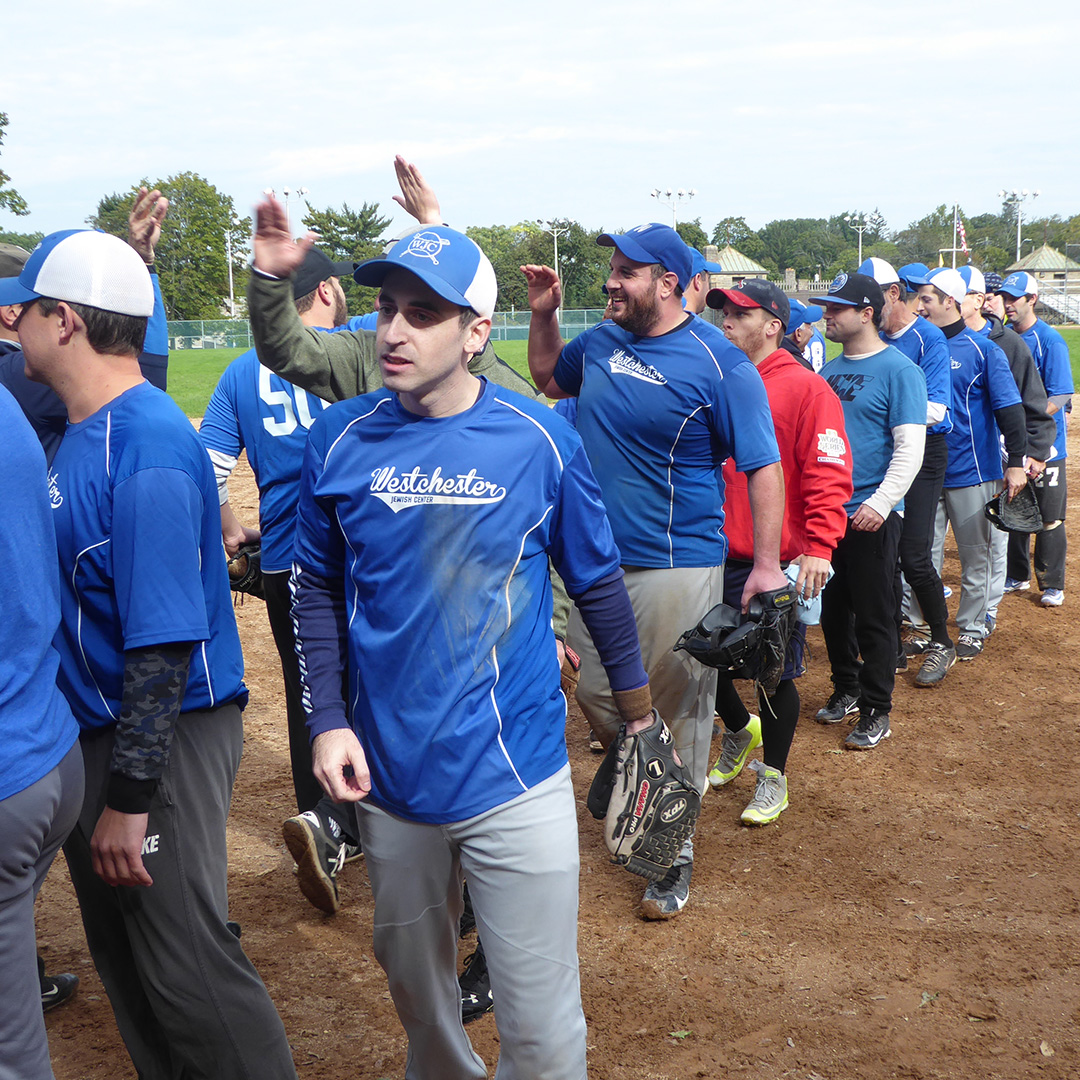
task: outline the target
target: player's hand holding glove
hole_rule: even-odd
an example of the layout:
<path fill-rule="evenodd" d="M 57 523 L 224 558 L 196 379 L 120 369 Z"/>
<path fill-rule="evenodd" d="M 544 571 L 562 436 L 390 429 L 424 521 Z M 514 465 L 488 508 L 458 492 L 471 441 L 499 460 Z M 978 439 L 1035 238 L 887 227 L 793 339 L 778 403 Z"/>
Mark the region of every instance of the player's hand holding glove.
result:
<path fill-rule="evenodd" d="M 611 861 L 638 875 L 653 880 L 661 879 L 674 862 L 685 842 L 692 834 L 700 809 L 700 795 L 686 767 L 676 758 L 672 736 L 667 726 L 654 708 L 652 724 L 637 734 L 628 734 L 625 723 L 606 753 L 590 789 L 587 805 L 594 817 L 605 820 L 604 834 Z"/>
<path fill-rule="evenodd" d="M 791 586 L 756 594 L 751 598 L 747 615 L 726 604 L 715 605 L 695 627 L 683 633 L 674 647 L 674 651 L 684 650 L 701 663 L 725 671 L 733 678 L 753 678 L 768 695 L 774 694 L 783 672 L 786 650 L 797 621 L 796 596 Z"/>
<path fill-rule="evenodd" d="M 1043 521 L 1034 490 L 1030 484 L 1020 489 L 1010 501 L 1007 488 L 987 502 L 984 507 L 984 515 L 1001 531 L 1029 534 L 1041 531 L 1043 527 Z"/>
<path fill-rule="evenodd" d="M 261 567 L 261 547 L 257 544 L 243 544 L 227 564 L 231 590 L 238 593 L 252 595 L 265 601 L 265 595 Z"/>

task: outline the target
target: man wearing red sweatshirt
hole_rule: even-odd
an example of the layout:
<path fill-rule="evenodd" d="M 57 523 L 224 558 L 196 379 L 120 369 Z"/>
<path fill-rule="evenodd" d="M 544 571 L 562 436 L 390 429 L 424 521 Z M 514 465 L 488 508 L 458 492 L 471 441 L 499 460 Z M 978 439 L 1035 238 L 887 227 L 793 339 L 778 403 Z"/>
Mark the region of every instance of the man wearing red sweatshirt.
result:
<path fill-rule="evenodd" d="M 761 279 L 749 279 L 734 288 L 711 290 L 706 303 L 724 312 L 723 333 L 753 361 L 766 387 L 784 472 L 786 509 L 781 540 L 781 563 L 799 563 L 796 592 L 807 601 L 817 597 L 829 577 L 833 549 L 848 527 L 845 505 L 852 495 L 852 471 L 841 402 L 826 382 L 781 346 L 790 316 L 790 303 L 778 286 Z M 725 725 L 721 753 L 708 776 L 714 788 L 728 784 L 740 773 L 753 749 L 762 745 L 764 761 L 751 763 L 758 775 L 756 793 L 740 818 L 747 825 L 764 825 L 776 819 L 788 805 L 786 763 L 801 705 L 794 681 L 804 670 L 805 627 L 800 621 L 791 642 L 782 679 L 771 701 L 759 690 L 760 716 L 749 714 L 730 678 L 720 672 L 716 707 Z M 723 467 L 728 510 L 723 528 L 730 544 L 724 579 L 725 602 L 741 607 L 742 588 L 753 561 L 753 535 L 746 480 L 731 457 Z"/>

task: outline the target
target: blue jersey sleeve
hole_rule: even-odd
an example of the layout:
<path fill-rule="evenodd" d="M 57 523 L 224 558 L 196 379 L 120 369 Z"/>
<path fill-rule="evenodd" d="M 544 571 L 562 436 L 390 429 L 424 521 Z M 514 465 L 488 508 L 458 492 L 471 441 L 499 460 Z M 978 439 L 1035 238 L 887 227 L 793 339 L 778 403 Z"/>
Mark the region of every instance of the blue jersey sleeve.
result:
<path fill-rule="evenodd" d="M 301 477 L 295 537 L 295 562 L 303 568 L 322 578 L 342 580 L 345 569 L 345 555 L 344 540 L 332 502 L 320 499 L 316 492 L 328 443 L 324 436 L 327 426 L 320 417 L 312 428 L 306 448 Z"/>
<path fill-rule="evenodd" d="M 168 330 L 164 305 L 157 272 L 151 271 L 150 276 L 153 288 L 154 302 L 153 311 L 148 321 L 143 350 L 139 358 L 140 367 L 144 376 L 151 384 L 164 391 L 167 387 L 168 341 Z"/>
<path fill-rule="evenodd" d="M 927 335 L 920 367 L 925 378 L 925 387 L 928 401 L 951 408 L 952 402 L 952 384 L 948 344 L 943 334 Z"/>
<path fill-rule="evenodd" d="M 1043 380 L 1048 397 L 1074 394 L 1074 384 L 1068 345 L 1060 334 L 1053 332 L 1046 335 L 1045 345 L 1046 349 L 1042 373 Z"/>
<path fill-rule="evenodd" d="M 244 448 L 244 444 L 237 407 L 237 376 L 235 361 L 223 373 L 207 405 L 199 431 L 200 438 L 208 450 L 213 450 L 236 458 Z"/>
<path fill-rule="evenodd" d="M 907 424 L 925 425 L 928 399 L 926 380 L 923 371 L 918 365 L 910 362 L 896 367 L 892 382 L 893 392 L 889 395 L 888 420 L 890 429 Z"/>
<path fill-rule="evenodd" d="M 590 337 L 596 328 L 594 327 L 586 330 L 564 345 L 560 353 L 554 372 L 555 381 L 567 393 L 576 396 L 580 393 L 583 377 L 584 359 L 586 346 Z"/>
<path fill-rule="evenodd" d="M 712 405 L 713 429 L 728 453 L 735 461 L 740 472 L 747 473 L 779 461 L 780 456 L 766 390 L 757 369 L 750 362 L 737 364 L 725 373 L 721 387 L 723 392 L 714 396 Z"/>
<path fill-rule="evenodd" d="M 116 601 L 125 650 L 174 642 L 202 641 L 210 639 L 200 561 L 203 498 L 197 485 L 183 469 L 158 467 L 139 470 L 114 488 L 111 543 Z M 162 556 L 162 548 L 167 546 L 167 558 Z"/>
<path fill-rule="evenodd" d="M 1017 385 L 1009 366 L 1007 358 L 999 346 L 986 339 L 984 346 L 986 357 L 988 384 L 992 409 L 996 411 L 1003 408 L 1022 403 Z"/>

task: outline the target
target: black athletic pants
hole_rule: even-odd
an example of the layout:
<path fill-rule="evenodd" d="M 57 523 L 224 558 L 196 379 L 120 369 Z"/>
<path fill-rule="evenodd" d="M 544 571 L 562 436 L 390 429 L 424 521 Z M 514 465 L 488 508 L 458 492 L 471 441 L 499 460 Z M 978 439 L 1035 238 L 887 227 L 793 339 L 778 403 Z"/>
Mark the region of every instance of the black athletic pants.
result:
<path fill-rule="evenodd" d="M 263 575 L 268 617 L 280 659 L 284 682 L 291 767 L 298 812 L 317 809 L 321 815 L 336 822 L 350 844 L 357 844 L 358 831 L 353 805 L 334 803 L 323 791 L 313 773 L 309 735 L 302 703 L 302 693 L 298 659 L 295 649 L 295 639 L 291 615 L 290 572 L 285 571 Z"/>
<path fill-rule="evenodd" d="M 899 555 L 894 582 L 896 609 L 895 622 L 899 652 L 903 599 L 903 584 L 901 572 L 917 598 L 933 640 L 951 647 L 952 643 L 947 630 L 948 614 L 941 579 L 934 565 L 932 554 L 934 541 L 935 519 L 942 492 L 947 462 L 947 447 L 944 434 L 927 433 L 922 467 L 904 498 L 904 512 L 899 543 Z"/>
<path fill-rule="evenodd" d="M 894 567 L 897 563 L 901 518 L 893 511 L 876 532 L 855 531 L 849 522 L 846 534 L 837 545 L 833 559 L 834 576 L 823 591 L 821 625 L 832 669 L 832 681 L 836 691 L 858 695 L 860 707 L 887 713 L 891 710 L 897 647 L 895 619 Z"/>
<path fill-rule="evenodd" d="M 1061 525 L 1035 534 L 1034 551 L 1034 568 L 1039 590 L 1064 589 L 1067 548 L 1065 524 L 1067 498 L 1066 473 L 1067 458 L 1059 458 L 1048 463 L 1045 471 L 1032 485 L 1045 524 L 1061 521 Z M 1031 573 L 1031 534 L 1010 533 L 1008 539 L 1007 576 L 1016 580 L 1028 581 Z"/>

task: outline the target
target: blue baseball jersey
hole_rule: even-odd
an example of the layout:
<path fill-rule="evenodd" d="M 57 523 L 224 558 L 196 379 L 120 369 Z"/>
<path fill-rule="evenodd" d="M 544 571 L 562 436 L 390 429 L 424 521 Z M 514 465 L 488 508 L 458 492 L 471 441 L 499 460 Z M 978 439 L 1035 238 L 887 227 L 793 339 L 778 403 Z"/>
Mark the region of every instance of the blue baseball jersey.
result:
<path fill-rule="evenodd" d="M 812 367 L 815 372 L 819 374 L 826 361 L 826 348 L 825 339 L 817 328 L 813 327 L 811 337 L 803 351 L 803 357 Z"/>
<path fill-rule="evenodd" d="M 925 425 L 927 401 L 926 383 L 921 370 L 896 348 L 889 346 L 878 352 L 855 360 L 842 353 L 824 366 L 821 373 L 842 402 L 848 444 L 852 447 L 853 495 L 844 507 L 850 517 L 877 491 L 888 469 L 894 451 L 893 428 L 908 424 Z M 893 509 L 903 512 L 904 503 L 902 498 Z"/>
<path fill-rule="evenodd" d="M 235 459 L 245 447 L 260 491 L 259 509 L 263 571 L 268 573 L 289 571 L 293 560 L 293 539 L 301 469 L 309 428 L 328 403 L 302 390 L 262 366 L 254 350 L 249 350 L 226 368 L 208 404 L 199 434 L 207 449 Z"/>
<path fill-rule="evenodd" d="M 552 625 L 549 554 L 572 597 L 619 571 L 619 558 L 595 480 L 576 432 L 546 406 L 485 381 L 475 406 L 449 418 L 420 418 L 404 409 L 386 389 L 336 404 L 317 419 L 310 433 L 301 488 L 296 544 L 294 613 L 312 736 L 350 722 L 367 755 L 372 778 L 371 802 L 408 819 L 436 823 L 458 821 L 500 805 L 554 774 L 566 764 L 565 711 Z M 343 591 L 347 621 L 348 715 L 342 713 L 340 674 L 320 678 L 304 604 L 304 579 L 313 575 Z"/>
<path fill-rule="evenodd" d="M 950 412 L 952 397 L 952 388 L 948 347 L 944 334 L 940 329 L 920 315 L 896 336 L 881 332 L 880 337 L 885 343 L 895 347 L 919 366 L 924 375 L 929 402 L 945 406 L 946 411 L 944 420 L 927 428 L 929 434 L 946 434 L 951 428 Z"/>
<path fill-rule="evenodd" d="M 242 659 L 223 554 L 217 489 L 210 461 L 189 420 L 168 396 L 145 382 L 125 392 L 82 422 L 70 425 L 48 473 L 48 486 L 59 551 L 62 619 L 55 643 L 60 654 L 59 684 L 83 730 L 108 726 L 118 719 L 122 693 L 125 650 L 177 642 L 195 642 L 182 712 L 246 702 Z"/>
<path fill-rule="evenodd" d="M 635 337 L 609 321 L 589 329 L 564 346 L 554 372 L 561 389 L 578 397 L 577 428 L 600 486 L 624 565 L 649 568 L 714 566 L 723 563 L 728 549 L 723 527 L 724 483 L 720 468 L 727 457 L 734 456 L 744 473 L 780 461 L 768 400 L 759 374 L 747 357 L 710 324 L 694 317 L 667 334 L 655 337 Z"/>
<path fill-rule="evenodd" d="M 948 457 L 944 486 L 948 488 L 963 488 L 1003 478 L 999 436 L 994 410 L 1021 403 L 1021 398 L 1004 352 L 988 338 L 965 328 L 948 339 L 952 380 L 952 427 L 946 438 Z"/>
<path fill-rule="evenodd" d="M 46 485 L 46 466 L 43 450 L 12 396 L 0 387 L 0 451 L 5 466 L 0 471 L 0 501 L 4 516 L 0 529 L 0 561 L 5 569 L 0 578 L 0 746 L 0 801 L 36 783 L 60 763 L 79 735 L 69 706 L 57 686 L 59 657 L 52 643 L 61 616 L 55 538 Z"/>
<path fill-rule="evenodd" d="M 1038 318 L 1033 325 L 1021 335 L 1031 352 L 1043 381 L 1048 399 L 1060 395 L 1072 395 L 1074 389 L 1069 348 L 1061 334 L 1042 320 Z M 1053 415 L 1057 429 L 1049 461 L 1067 457 L 1065 437 L 1065 410 L 1061 409 Z"/>

